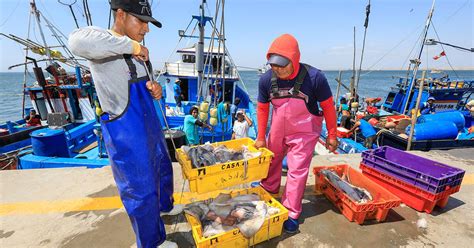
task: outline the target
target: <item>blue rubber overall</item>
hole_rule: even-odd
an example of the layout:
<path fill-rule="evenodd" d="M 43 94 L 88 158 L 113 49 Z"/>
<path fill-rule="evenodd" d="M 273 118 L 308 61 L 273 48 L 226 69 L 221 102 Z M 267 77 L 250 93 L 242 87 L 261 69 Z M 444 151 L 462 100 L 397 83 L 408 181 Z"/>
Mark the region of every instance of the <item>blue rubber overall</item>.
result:
<path fill-rule="evenodd" d="M 101 115 L 101 126 L 114 177 L 124 206 L 129 216 L 137 241 L 137 247 L 156 247 L 166 239 L 166 234 L 163 222 L 160 216 L 160 211 L 168 211 L 172 210 L 173 176 L 172 167 L 163 132 L 150 94 L 146 87 L 147 77 L 137 78 L 136 68 L 129 56 L 123 55 L 130 69 L 131 78 L 129 82 L 129 97 L 127 106 L 123 113 L 110 120 L 108 113 Z"/>

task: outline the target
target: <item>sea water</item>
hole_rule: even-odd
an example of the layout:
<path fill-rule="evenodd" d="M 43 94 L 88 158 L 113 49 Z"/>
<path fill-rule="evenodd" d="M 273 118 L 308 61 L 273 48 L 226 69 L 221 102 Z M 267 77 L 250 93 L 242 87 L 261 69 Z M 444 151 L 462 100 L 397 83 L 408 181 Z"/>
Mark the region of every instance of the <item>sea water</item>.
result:
<path fill-rule="evenodd" d="M 13 121 L 21 119 L 22 115 L 23 77 L 23 73 L 19 72 L 9 72 L 5 73 L 0 73 L 0 123 L 10 120 Z M 366 72 L 362 71 L 358 87 L 359 95 L 363 97 L 380 97 L 384 98 L 390 90 L 391 87 L 395 87 L 400 77 L 406 77 L 406 71 L 376 71 Z M 257 72 L 253 71 L 240 71 L 241 78 L 252 100 L 256 102 L 258 91 L 258 86 L 259 76 Z M 465 71 L 447 72 L 451 79 L 462 80 L 474 80 L 474 71 L 470 70 Z M 323 71 L 331 87 L 333 95 L 336 95 L 337 83 L 335 79 L 339 76 L 339 71 Z M 345 85 L 349 86 L 350 79 L 352 75 L 352 71 L 342 71 L 342 80 Z M 30 86 L 34 79 L 30 72 L 27 77 L 27 81 Z M 25 103 L 26 107 L 31 107 L 31 100 L 27 95 Z M 430 77 L 440 77 L 445 74 L 431 74 Z M 342 86 L 339 94 L 341 95 L 347 92 Z M 164 82 L 165 78 L 158 79 Z M 421 76 L 421 71 L 418 75 Z"/>

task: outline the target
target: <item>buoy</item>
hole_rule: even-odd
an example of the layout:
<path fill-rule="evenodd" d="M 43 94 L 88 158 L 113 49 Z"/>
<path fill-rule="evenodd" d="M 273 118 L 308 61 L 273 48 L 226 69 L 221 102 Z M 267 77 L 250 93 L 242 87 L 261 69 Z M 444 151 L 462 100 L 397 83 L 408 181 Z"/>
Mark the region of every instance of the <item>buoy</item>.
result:
<path fill-rule="evenodd" d="M 209 125 L 216 126 L 218 123 L 218 121 L 216 117 L 211 117 L 209 123 L 211 124 Z"/>
<path fill-rule="evenodd" d="M 217 118 L 217 108 L 211 108 L 210 111 L 210 116 L 214 118 Z"/>
<path fill-rule="evenodd" d="M 58 59 L 63 57 L 62 53 L 59 51 L 54 50 L 50 50 L 50 54 L 53 58 L 57 58 Z"/>
<path fill-rule="evenodd" d="M 207 113 L 209 109 L 209 102 L 205 101 L 203 101 L 200 105 L 200 112 L 205 112 Z"/>
<path fill-rule="evenodd" d="M 465 118 L 463 114 L 459 111 L 444 111 L 446 112 L 441 112 L 433 114 L 428 114 L 422 115 L 418 118 L 417 122 L 420 123 L 425 123 L 445 121 L 453 122 L 456 126 L 459 132 L 461 130 L 465 127 Z"/>
<path fill-rule="evenodd" d="M 432 122 L 419 123 L 415 125 L 414 136 L 413 135 L 414 140 L 427 140 L 448 139 L 452 139 L 456 138 L 458 134 L 458 130 L 455 123 L 451 121 L 436 121 Z M 411 125 L 409 125 L 405 131 L 406 135 L 410 133 Z"/>
<path fill-rule="evenodd" d="M 202 121 L 207 121 L 208 117 L 208 114 L 205 112 L 200 112 L 199 115 L 199 119 Z"/>

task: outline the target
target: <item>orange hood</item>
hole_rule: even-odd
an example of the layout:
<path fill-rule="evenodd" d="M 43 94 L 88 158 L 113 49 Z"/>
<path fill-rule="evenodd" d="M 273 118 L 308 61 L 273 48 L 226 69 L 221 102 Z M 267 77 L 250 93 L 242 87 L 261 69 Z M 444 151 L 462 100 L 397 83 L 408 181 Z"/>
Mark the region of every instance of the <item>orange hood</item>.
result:
<path fill-rule="evenodd" d="M 277 54 L 283 56 L 287 58 L 292 62 L 294 71 L 289 77 L 288 79 L 292 79 L 296 77 L 298 73 L 300 66 L 299 61 L 300 63 L 300 52 L 297 40 L 293 36 L 289 34 L 283 34 L 275 39 L 272 43 L 268 51 L 266 56 L 267 60 L 269 59 L 271 54 Z"/>

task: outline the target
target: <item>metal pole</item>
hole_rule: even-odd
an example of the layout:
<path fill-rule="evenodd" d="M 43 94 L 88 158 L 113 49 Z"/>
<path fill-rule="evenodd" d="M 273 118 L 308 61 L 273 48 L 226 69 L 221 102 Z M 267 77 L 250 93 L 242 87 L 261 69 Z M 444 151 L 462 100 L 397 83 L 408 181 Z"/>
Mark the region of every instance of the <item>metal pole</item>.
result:
<path fill-rule="evenodd" d="M 353 96 L 355 100 L 355 84 L 354 86 L 355 81 L 355 77 L 356 77 L 355 73 L 356 73 L 355 69 L 356 65 L 355 66 L 356 54 L 356 28 L 354 25 L 353 30 L 353 61 L 352 76 L 350 82 L 350 89 L 351 99 Z"/>
<path fill-rule="evenodd" d="M 370 11 L 370 0 L 367 6 L 366 7 L 366 17 L 364 26 L 365 28 L 363 42 L 359 67 L 355 84 L 355 95 L 357 95 L 358 88 L 360 77 L 361 69 L 364 55 L 365 47 L 366 36 L 368 27 Z"/>
<path fill-rule="evenodd" d="M 35 0 L 31 0 L 30 5 L 33 13 L 36 17 L 37 22 L 41 37 L 43 41 L 46 54 L 51 64 L 52 64 L 51 56 L 50 51 L 46 42 L 46 41 L 40 22 L 40 14 L 36 7 L 35 2 Z"/>
<path fill-rule="evenodd" d="M 411 91 L 413 90 L 414 85 L 416 81 L 416 77 L 419 66 L 420 63 L 421 65 L 421 60 L 420 60 L 424 46 L 427 34 L 431 21 L 434 10 L 434 8 L 435 0 L 433 0 L 431 9 L 430 10 L 425 26 L 424 33 L 422 41 L 420 50 L 417 58 L 415 61 L 414 69 L 413 73 L 413 77 L 412 77 L 409 90 L 407 91 L 406 100 L 405 102 L 404 100 L 404 107 L 402 113 L 403 114 L 405 114 L 407 110 L 408 106 L 410 102 Z"/>
<path fill-rule="evenodd" d="M 200 5 L 201 11 L 201 18 L 198 25 L 199 29 L 199 40 L 197 45 L 196 54 L 196 60 L 198 76 L 198 87 L 202 87 L 203 75 L 204 65 L 203 61 L 204 51 L 204 34 L 205 18 L 204 20 L 205 14 L 204 8 L 205 9 L 204 3 L 205 5 L 205 0 L 203 0 L 201 6 Z M 197 102 L 199 102 L 201 97 L 199 94 L 198 97 Z"/>
<path fill-rule="evenodd" d="M 415 126 L 417 119 L 418 115 L 418 111 L 420 103 L 423 90 L 425 77 L 426 75 L 426 71 L 423 71 L 418 93 L 416 105 L 414 111 L 415 109 L 415 111 L 412 116 L 411 123 L 410 133 L 408 138 L 407 149 L 405 150 L 409 151 L 411 148 L 412 141 L 414 133 Z"/>
<path fill-rule="evenodd" d="M 344 88 L 348 91 L 350 92 L 350 88 L 345 85 L 342 81 L 337 78 L 335 80 Z"/>
<path fill-rule="evenodd" d="M 340 83 L 341 81 L 342 71 L 339 71 L 339 74 L 337 79 L 335 80 L 338 82 L 336 94 L 335 106 L 337 106 L 337 102 L 339 98 L 340 89 L 341 83 Z"/>
<path fill-rule="evenodd" d="M 69 7 L 74 20 L 77 28 L 79 28 L 79 27 L 75 14 L 73 10 L 72 5 L 68 5 Z M 110 24 L 110 21 L 109 22 Z"/>

